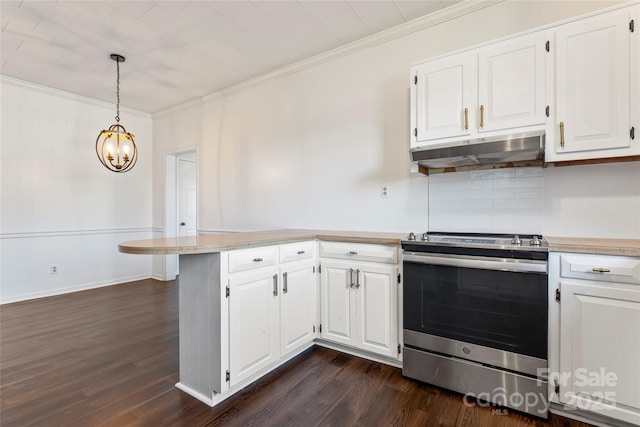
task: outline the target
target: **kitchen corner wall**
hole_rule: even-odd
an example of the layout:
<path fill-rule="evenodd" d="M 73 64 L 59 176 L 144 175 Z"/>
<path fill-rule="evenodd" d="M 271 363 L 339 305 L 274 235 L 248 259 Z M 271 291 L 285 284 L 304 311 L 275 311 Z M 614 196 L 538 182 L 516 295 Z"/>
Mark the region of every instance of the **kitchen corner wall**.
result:
<path fill-rule="evenodd" d="M 195 147 L 198 151 L 199 182 L 198 229 L 202 232 L 218 230 L 239 230 L 304 227 L 308 228 L 391 231 L 406 232 L 433 229 L 439 220 L 443 227 L 472 229 L 468 213 L 480 205 L 489 207 L 473 225 L 477 231 L 514 229 L 524 225 L 529 231 L 567 235 L 638 237 L 638 223 L 631 218 L 638 210 L 638 190 L 631 188 L 619 197 L 610 197 L 610 192 L 598 189 L 593 200 L 612 204 L 607 210 L 632 209 L 603 229 L 598 218 L 589 216 L 580 222 L 567 216 L 581 213 L 584 203 L 577 197 L 580 182 L 600 181 L 604 185 L 624 176 L 629 180 L 637 178 L 637 166 L 577 167 L 553 170 L 511 170 L 490 178 L 491 174 L 478 173 L 462 175 L 460 181 L 492 186 L 490 193 L 479 189 L 473 203 L 439 197 L 457 211 L 455 218 L 445 219 L 444 204 L 429 206 L 441 185 L 455 185 L 450 174 L 429 177 L 409 174 L 409 66 L 418 61 L 609 6 L 613 2 L 532 1 L 528 2 L 502 2 L 388 41 L 283 73 L 278 76 L 208 97 L 202 103 L 153 115 L 155 143 L 154 169 L 154 226 L 161 227 L 163 223 L 164 173 L 162 160 L 165 154 Z M 380 198 L 381 185 L 389 185 L 389 198 Z M 566 176 L 573 174 L 577 186 L 565 186 Z"/>
<path fill-rule="evenodd" d="M 152 124 L 150 114 L 121 109 L 122 123 L 135 134 L 139 152 L 139 161 L 135 168 L 123 175 L 107 171 L 96 157 L 95 142 L 98 132 L 112 123 L 116 106 L 3 77 L 0 81 L 1 110 L 0 207 L 0 302 L 4 303 L 86 289 L 151 277 L 151 257 L 118 253 L 117 246 L 122 241 L 153 238 L 151 223 Z M 58 267 L 55 275 L 51 271 L 52 265 Z"/>

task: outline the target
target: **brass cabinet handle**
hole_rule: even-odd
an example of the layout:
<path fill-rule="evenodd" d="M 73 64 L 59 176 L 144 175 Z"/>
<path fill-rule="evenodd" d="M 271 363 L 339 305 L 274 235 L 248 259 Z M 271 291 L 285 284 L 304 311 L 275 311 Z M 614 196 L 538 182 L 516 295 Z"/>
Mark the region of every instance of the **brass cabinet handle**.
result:
<path fill-rule="evenodd" d="M 465 130 L 468 130 L 468 108 L 465 108 L 464 110 L 464 114 Z"/>
<path fill-rule="evenodd" d="M 560 146 L 563 147 L 564 147 L 565 144 L 564 139 L 564 122 L 560 122 Z"/>
<path fill-rule="evenodd" d="M 608 268 L 603 268 L 595 267 L 597 268 L 592 268 L 592 271 L 598 273 L 609 273 L 611 270 Z"/>
<path fill-rule="evenodd" d="M 484 105 L 481 105 L 480 108 L 480 127 L 483 127 L 484 125 Z"/>

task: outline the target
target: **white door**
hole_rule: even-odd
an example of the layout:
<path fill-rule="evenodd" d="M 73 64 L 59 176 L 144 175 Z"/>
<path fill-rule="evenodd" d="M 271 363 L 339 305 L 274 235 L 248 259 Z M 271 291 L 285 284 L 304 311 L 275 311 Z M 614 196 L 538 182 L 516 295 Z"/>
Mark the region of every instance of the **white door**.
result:
<path fill-rule="evenodd" d="M 582 21 L 565 27 L 556 33 L 556 76 L 557 80 L 556 95 L 557 112 L 556 121 L 556 160 L 562 160 L 563 153 L 585 152 L 583 156 L 571 158 L 585 158 L 604 157 L 596 150 L 615 149 L 629 149 L 631 143 L 630 134 L 630 45 L 629 14 L 625 12 L 605 15 Z M 631 54 L 637 58 L 637 52 Z M 608 152 L 608 156 L 617 154 Z"/>
<path fill-rule="evenodd" d="M 354 326 L 355 318 L 355 294 L 353 288 L 355 284 L 355 270 L 350 262 L 328 261 L 323 260 L 321 266 L 321 322 L 322 328 L 320 336 L 324 339 L 348 345 L 355 345 L 355 330 Z"/>
<path fill-rule="evenodd" d="M 283 356 L 313 341 L 315 334 L 313 329 L 316 313 L 315 304 L 316 289 L 313 268 L 313 259 L 305 261 L 289 263 L 281 265 L 281 280 L 280 311 L 281 333 L 280 332 L 281 354 Z"/>
<path fill-rule="evenodd" d="M 429 62 L 414 69 L 411 95 L 412 99 L 412 147 L 419 146 L 422 142 L 438 138 L 454 137 L 469 134 L 475 127 L 475 115 L 476 105 L 474 92 L 476 76 L 475 72 L 476 62 L 475 55 L 464 54 Z"/>
<path fill-rule="evenodd" d="M 359 264 L 357 268 L 356 290 L 357 294 L 357 346 L 362 349 L 389 357 L 398 358 L 397 317 L 397 268 L 385 266 L 371 266 Z"/>
<path fill-rule="evenodd" d="M 547 53 L 545 47 L 546 39 L 544 34 L 535 34 L 508 41 L 478 50 L 478 77 L 479 109 L 478 130 L 482 132 L 545 124 L 545 65 Z"/>
<path fill-rule="evenodd" d="M 197 201 L 196 174 L 197 176 L 196 162 L 192 160 L 182 158 L 178 158 L 178 206 L 179 236 L 195 236 L 197 224 Z"/>
<path fill-rule="evenodd" d="M 229 302 L 229 319 L 230 343 L 229 347 L 230 367 L 230 387 L 235 385 L 258 372 L 279 359 L 279 321 L 278 270 L 274 267 L 231 275 L 229 282 L 230 289 Z"/>
<path fill-rule="evenodd" d="M 568 377 L 566 382 L 561 381 L 559 399 L 563 403 L 640 425 L 640 286 L 631 287 L 623 285 L 596 282 L 587 284 L 571 282 L 561 282 L 560 321 L 561 325 L 560 350 L 560 373 Z"/>

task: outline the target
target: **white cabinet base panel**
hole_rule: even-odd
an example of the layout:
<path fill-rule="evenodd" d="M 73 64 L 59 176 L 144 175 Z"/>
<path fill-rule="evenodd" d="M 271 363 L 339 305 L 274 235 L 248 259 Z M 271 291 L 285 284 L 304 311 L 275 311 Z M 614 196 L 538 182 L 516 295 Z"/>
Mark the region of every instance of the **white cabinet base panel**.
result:
<path fill-rule="evenodd" d="M 327 341 L 320 339 L 316 339 L 315 344 L 321 347 L 327 348 L 358 357 L 395 367 L 402 368 L 402 359 L 389 358 L 362 350 L 332 342 Z"/>
<path fill-rule="evenodd" d="M 279 367 L 313 347 L 315 343 L 313 342 L 293 353 L 289 356 L 279 361 L 275 364 L 267 367 L 253 376 L 242 381 L 227 390 L 223 393 L 216 393 L 214 392 L 212 396 L 207 396 L 179 382 L 175 384 L 175 387 L 204 403 L 212 407 L 227 399 L 243 389 Z"/>

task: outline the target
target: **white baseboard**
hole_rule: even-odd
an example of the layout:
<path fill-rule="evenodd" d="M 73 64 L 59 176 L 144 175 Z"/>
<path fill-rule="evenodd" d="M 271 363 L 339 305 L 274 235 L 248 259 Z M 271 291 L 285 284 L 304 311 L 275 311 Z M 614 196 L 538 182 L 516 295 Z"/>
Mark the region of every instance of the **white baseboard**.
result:
<path fill-rule="evenodd" d="M 175 384 L 175 387 L 184 392 L 206 404 L 210 406 L 214 406 L 214 402 L 212 398 L 205 395 L 201 393 L 196 391 L 188 386 L 180 382 Z"/>
<path fill-rule="evenodd" d="M 38 292 L 29 293 L 15 296 L 8 298 L 0 298 L 0 305 L 54 296 L 92 289 L 115 285 L 134 281 L 147 279 L 151 278 L 148 274 L 139 275 L 124 277 L 106 281 L 102 281 L 71 287 L 54 289 Z"/>

